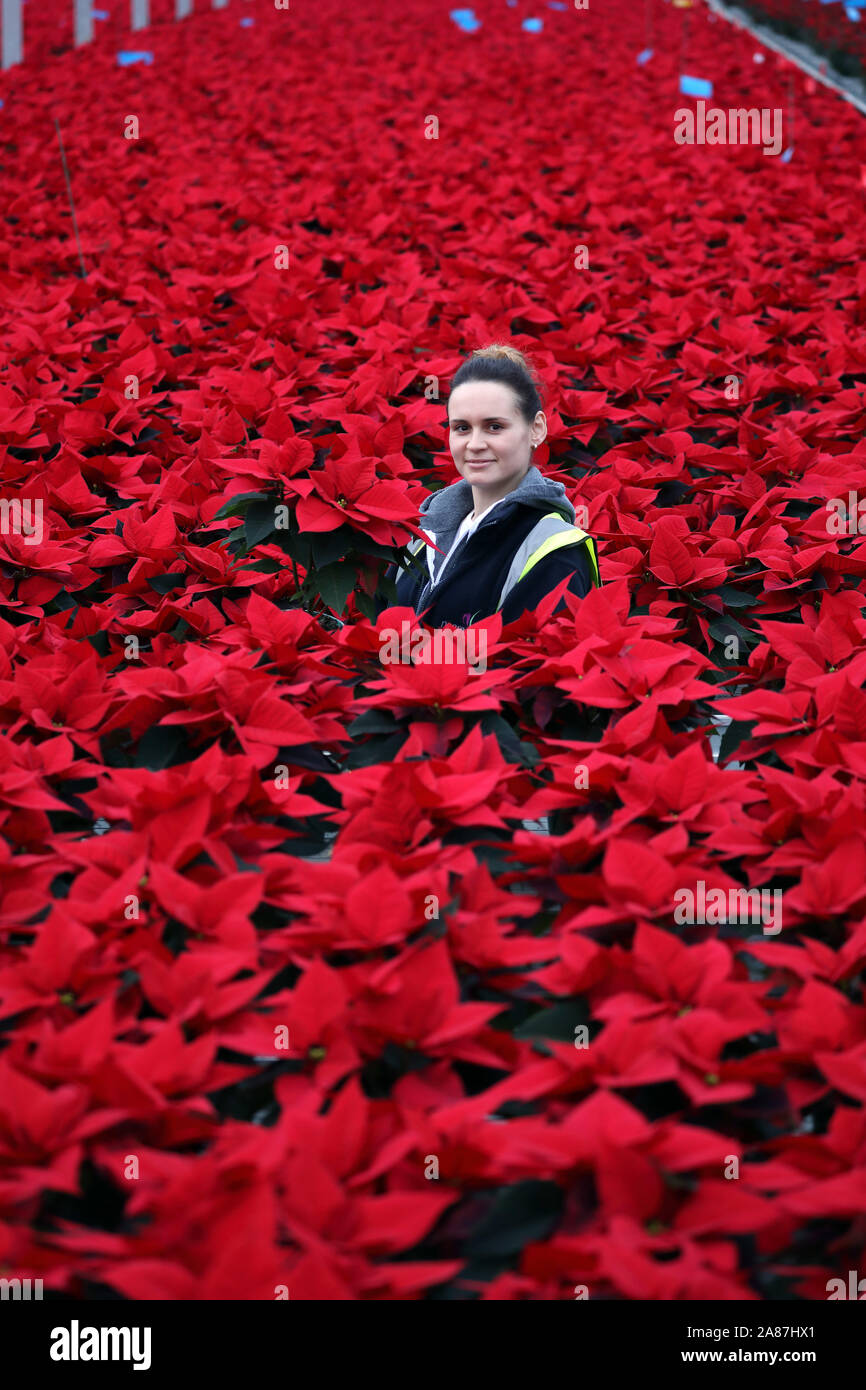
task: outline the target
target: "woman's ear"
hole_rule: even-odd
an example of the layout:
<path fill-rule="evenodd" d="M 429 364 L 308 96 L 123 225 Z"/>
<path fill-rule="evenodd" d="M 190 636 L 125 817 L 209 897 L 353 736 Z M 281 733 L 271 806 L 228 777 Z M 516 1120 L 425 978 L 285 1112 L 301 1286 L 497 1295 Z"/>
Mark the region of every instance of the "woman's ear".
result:
<path fill-rule="evenodd" d="M 531 446 L 533 450 L 541 444 L 547 436 L 547 428 L 546 419 L 543 412 L 539 411 L 532 426 L 532 431 L 533 441 Z"/>

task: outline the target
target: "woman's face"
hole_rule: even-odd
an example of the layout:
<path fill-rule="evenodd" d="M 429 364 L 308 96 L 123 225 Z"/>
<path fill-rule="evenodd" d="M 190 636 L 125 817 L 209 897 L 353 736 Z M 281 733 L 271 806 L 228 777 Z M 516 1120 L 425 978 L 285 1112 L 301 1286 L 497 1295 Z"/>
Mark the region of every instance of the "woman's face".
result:
<path fill-rule="evenodd" d="M 516 488 L 531 466 L 531 447 L 543 441 L 547 433 L 544 413 L 539 411 L 532 425 L 528 424 L 519 409 L 516 396 L 508 386 L 495 382 L 466 382 L 452 391 L 448 400 L 449 446 L 457 471 L 469 482 L 478 498 L 496 500 Z"/>

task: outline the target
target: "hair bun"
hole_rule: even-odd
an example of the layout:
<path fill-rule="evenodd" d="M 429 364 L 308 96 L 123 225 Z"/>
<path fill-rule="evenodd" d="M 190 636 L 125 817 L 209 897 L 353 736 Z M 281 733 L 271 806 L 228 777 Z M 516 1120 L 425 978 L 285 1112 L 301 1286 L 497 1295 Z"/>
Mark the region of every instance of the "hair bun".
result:
<path fill-rule="evenodd" d="M 529 364 L 521 351 L 511 345 L 501 344 L 492 344 L 483 348 L 475 349 L 472 356 L 477 357 L 507 358 L 528 369 Z"/>
<path fill-rule="evenodd" d="M 508 359 L 525 372 L 537 387 L 540 387 L 540 379 L 533 365 L 521 351 L 512 345 L 500 343 L 494 343 L 474 350 L 469 360 L 476 358 Z"/>

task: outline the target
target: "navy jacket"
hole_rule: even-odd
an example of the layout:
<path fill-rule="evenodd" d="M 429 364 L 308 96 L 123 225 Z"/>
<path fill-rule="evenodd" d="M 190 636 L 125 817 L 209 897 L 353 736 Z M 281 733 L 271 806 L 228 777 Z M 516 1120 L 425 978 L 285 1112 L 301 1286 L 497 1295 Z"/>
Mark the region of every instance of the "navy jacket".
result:
<path fill-rule="evenodd" d="M 468 537 L 464 537 L 439 578 L 445 555 L 435 554 L 431 578 L 426 547 L 412 558 L 406 551 L 403 563 L 409 567 L 398 572 L 395 566 L 388 567 L 387 578 L 396 578 L 397 600 L 378 599 L 377 614 L 389 606 L 411 607 L 426 624 L 434 628 L 449 623 L 464 627 L 494 613 L 518 548 L 545 515 L 557 511 L 567 523 L 574 524 L 575 513 L 562 484 L 546 478 L 533 465 L 516 489 L 500 502 Z M 586 543 L 557 548 L 533 565 L 529 573 L 512 588 L 500 610 L 505 624 L 515 620 L 524 610 L 531 609 L 565 577 L 570 578 L 569 590 L 582 597 L 593 587 L 592 567 Z M 470 483 L 462 479 L 430 496 L 420 506 L 422 529 L 433 534 L 440 549 L 447 554 L 462 520 L 474 508 Z"/>

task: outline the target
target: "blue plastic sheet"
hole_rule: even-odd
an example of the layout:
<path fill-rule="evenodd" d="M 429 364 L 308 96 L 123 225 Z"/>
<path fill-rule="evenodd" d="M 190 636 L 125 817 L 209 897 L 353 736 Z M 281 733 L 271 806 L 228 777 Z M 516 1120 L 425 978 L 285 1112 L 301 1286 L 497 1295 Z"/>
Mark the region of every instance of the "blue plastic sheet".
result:
<path fill-rule="evenodd" d="M 522 29 L 528 32 L 541 32 L 543 29 L 543 20 L 539 18 L 526 18 L 521 25 Z"/>
<path fill-rule="evenodd" d="M 650 60 L 653 56 L 654 50 L 650 48 L 645 49 L 638 55 L 636 60 L 638 64 L 644 64 Z"/>
<path fill-rule="evenodd" d="M 118 65 L 125 66 L 140 62 L 144 62 L 151 65 L 154 61 L 152 52 L 144 51 L 130 51 L 119 51 L 117 54 Z"/>
<path fill-rule="evenodd" d="M 450 17 L 464 32 L 473 32 L 481 27 L 481 22 L 477 18 L 472 9 L 463 8 L 450 11 Z"/>
<path fill-rule="evenodd" d="M 680 78 L 680 92 L 684 95 L 706 98 L 713 97 L 713 85 L 711 81 L 684 74 Z"/>

